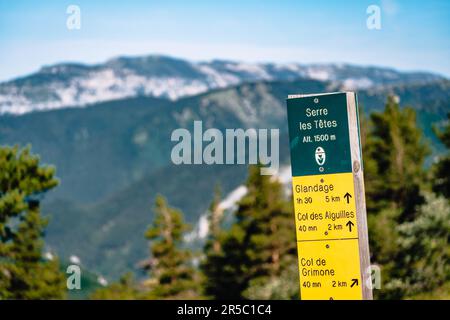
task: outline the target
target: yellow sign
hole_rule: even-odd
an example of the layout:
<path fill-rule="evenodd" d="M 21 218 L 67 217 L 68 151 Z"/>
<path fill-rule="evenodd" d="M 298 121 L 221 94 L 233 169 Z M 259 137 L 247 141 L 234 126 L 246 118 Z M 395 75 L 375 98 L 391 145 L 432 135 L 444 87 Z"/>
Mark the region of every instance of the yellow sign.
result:
<path fill-rule="evenodd" d="M 354 195 L 353 173 L 339 173 L 334 174 L 303 176 L 293 177 L 293 188 L 295 217 L 297 233 L 301 298 L 305 300 L 344 299 L 362 299 L 361 281 L 356 210 Z"/>
<path fill-rule="evenodd" d="M 340 173 L 335 174 L 304 176 L 293 177 L 293 188 L 295 217 L 297 233 L 297 240 L 339 239 L 358 238 L 358 233 L 356 221 L 356 209 L 354 195 L 353 173 Z"/>
<path fill-rule="evenodd" d="M 300 287 L 302 300 L 362 300 L 361 280 L 358 243 L 358 239 L 350 239 L 346 240 L 308 241 L 298 241 Z"/>

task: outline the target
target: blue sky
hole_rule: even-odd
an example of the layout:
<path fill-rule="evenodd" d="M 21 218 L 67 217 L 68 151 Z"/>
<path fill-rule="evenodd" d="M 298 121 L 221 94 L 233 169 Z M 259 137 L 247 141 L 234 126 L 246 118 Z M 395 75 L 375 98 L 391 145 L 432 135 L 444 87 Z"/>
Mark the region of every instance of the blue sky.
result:
<path fill-rule="evenodd" d="M 229 0 L 225 1 L 157 1 L 153 0 L 101 1 L 84 0 L 58 1 L 45 0 L 33 1 L 16 0 L 12 1 L 0 0 L 0 80 L 6 80 L 38 70 L 43 65 L 70 61 L 97 63 L 119 55 L 165 54 L 194 60 L 229 59 L 247 61 L 298 62 L 302 63 L 323 62 L 345 62 L 357 64 L 389 66 L 404 70 L 427 70 L 450 76 L 450 0 L 418 1 L 414 0 L 302 1 Z M 68 30 L 66 26 L 66 8 L 73 3 L 81 8 L 81 30 Z M 381 30 L 370 30 L 366 27 L 367 7 L 372 4 L 381 7 Z"/>

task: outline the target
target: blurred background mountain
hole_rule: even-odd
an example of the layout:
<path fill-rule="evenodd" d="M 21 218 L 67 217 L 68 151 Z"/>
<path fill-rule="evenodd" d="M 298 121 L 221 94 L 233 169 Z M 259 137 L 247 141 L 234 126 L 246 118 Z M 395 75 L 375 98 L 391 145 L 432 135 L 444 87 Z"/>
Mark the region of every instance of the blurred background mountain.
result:
<path fill-rule="evenodd" d="M 433 73 L 421 72 L 400 72 L 393 69 L 370 66 L 366 67 L 344 64 L 315 64 L 305 65 L 293 63 L 252 63 L 218 60 L 207 62 L 196 62 L 160 55 L 137 57 L 118 57 L 101 64 L 92 65 L 69 63 L 46 66 L 36 73 L 0 84 L 0 113 L 20 114 L 32 111 L 80 106 L 111 100 L 142 96 L 149 96 L 173 100 L 202 93 L 214 89 L 229 87 L 247 82 L 268 81 L 289 81 L 303 79 L 326 81 L 337 87 L 348 89 L 357 89 L 378 88 L 395 85 L 424 84 L 446 79 Z"/>

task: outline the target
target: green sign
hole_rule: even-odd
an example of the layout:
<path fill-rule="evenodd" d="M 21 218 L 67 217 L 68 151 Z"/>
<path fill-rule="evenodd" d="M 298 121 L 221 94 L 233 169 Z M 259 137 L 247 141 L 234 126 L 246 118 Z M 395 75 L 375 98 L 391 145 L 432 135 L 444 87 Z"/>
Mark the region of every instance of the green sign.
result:
<path fill-rule="evenodd" d="M 335 93 L 333 94 L 309 96 L 296 99 L 287 99 L 288 124 L 289 128 L 292 175 L 295 176 L 335 173 L 352 172 L 348 120 L 347 102 L 346 93 Z"/>

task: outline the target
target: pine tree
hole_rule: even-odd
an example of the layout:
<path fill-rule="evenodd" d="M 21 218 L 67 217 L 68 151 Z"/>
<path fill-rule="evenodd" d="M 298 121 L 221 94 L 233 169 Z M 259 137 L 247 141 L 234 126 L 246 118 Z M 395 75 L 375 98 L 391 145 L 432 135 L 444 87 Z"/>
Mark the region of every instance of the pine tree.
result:
<path fill-rule="evenodd" d="M 416 213 L 416 206 L 422 204 L 424 200 L 420 192 L 425 180 L 425 174 L 423 166 L 428 149 L 423 140 L 421 130 L 417 127 L 415 111 L 411 108 L 406 107 L 401 109 L 395 97 L 389 96 L 383 112 L 371 113 L 370 122 L 365 124 L 366 130 L 363 149 L 367 204 L 368 210 L 369 238 L 373 261 L 384 265 L 386 273 L 393 267 L 398 249 L 396 242 L 398 236 L 396 226 L 402 222 L 414 220 Z"/>
<path fill-rule="evenodd" d="M 217 295 L 216 288 L 217 279 L 220 279 L 222 274 L 222 269 L 220 262 L 223 256 L 223 253 L 221 241 L 223 240 L 224 232 L 221 227 L 223 216 L 223 212 L 219 205 L 220 204 L 221 196 L 220 188 L 216 186 L 214 197 L 208 211 L 208 236 L 204 248 L 204 259 L 202 262 L 201 267 L 202 271 L 205 276 L 204 285 L 205 295 L 213 297 Z"/>
<path fill-rule="evenodd" d="M 57 185 L 57 181 L 54 177 L 54 168 L 40 166 L 38 157 L 30 154 L 29 148 L 19 150 L 19 148 L 1 147 L 0 153 L 0 298 L 13 299 L 60 299 L 65 297 L 65 285 L 64 276 L 59 270 L 58 260 L 45 261 L 42 256 L 42 252 L 44 244 L 42 237 L 48 221 L 40 216 L 39 195 L 49 190 Z"/>
<path fill-rule="evenodd" d="M 165 199 L 160 195 L 158 195 L 155 202 L 155 219 L 153 223 L 146 232 L 146 238 L 151 240 L 151 268 L 150 272 L 151 278 L 148 297 L 151 299 L 191 299 L 198 298 L 200 293 L 199 275 L 193 264 L 193 257 L 189 250 L 181 249 L 184 233 L 189 230 L 189 226 L 183 221 L 183 216 L 180 211 L 168 206 Z"/>
<path fill-rule="evenodd" d="M 42 251 L 44 244 L 42 237 L 43 233 L 48 221 L 40 217 L 38 208 L 30 208 L 27 214 L 21 220 L 18 226 L 17 231 L 13 236 L 12 243 L 9 253 L 9 257 L 16 263 L 10 269 L 11 278 L 10 283 L 10 289 L 13 293 L 14 299 L 61 299 L 65 297 L 65 289 L 66 287 L 64 275 L 59 271 L 59 265 L 58 260 L 54 258 L 49 261 L 43 261 L 42 255 Z"/>
<path fill-rule="evenodd" d="M 222 241 L 223 255 L 217 259 L 217 268 L 221 268 L 222 272 L 221 277 L 214 279 L 215 285 L 215 299 L 237 299 L 248 298 L 252 295 L 245 291 L 252 286 L 259 286 L 263 283 L 269 282 L 279 277 L 288 266 L 295 262 L 296 246 L 292 214 L 288 203 L 284 197 L 282 187 L 280 183 L 271 179 L 271 177 L 260 174 L 260 166 L 250 166 L 248 179 L 246 185 L 248 192 L 238 203 L 238 209 L 235 215 L 236 220 Z"/>
<path fill-rule="evenodd" d="M 372 113 L 371 120 L 373 125 L 370 140 L 366 142 L 367 153 L 366 157 L 374 160 L 376 168 L 376 177 L 367 183 L 369 187 L 367 191 L 368 197 L 375 201 L 382 207 L 389 207 L 393 209 L 401 209 L 401 220 L 410 220 L 414 218 L 413 213 L 416 206 L 421 204 L 424 200 L 420 193 L 420 187 L 424 184 L 425 178 L 424 165 L 425 157 L 429 154 L 429 150 L 423 139 L 421 130 L 418 128 L 414 109 L 407 107 L 401 109 L 395 97 L 389 96 L 383 113 Z"/>
<path fill-rule="evenodd" d="M 440 158 L 435 166 L 434 171 L 434 179 L 433 190 L 439 194 L 443 195 L 447 198 L 450 198 L 450 153 L 447 153 L 447 155 Z M 445 146 L 450 150 L 450 113 L 446 116 L 448 117 L 446 126 L 442 132 L 436 131 L 437 135 Z"/>

